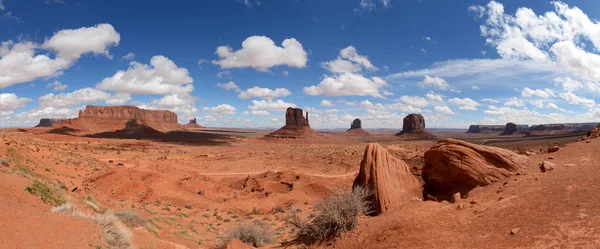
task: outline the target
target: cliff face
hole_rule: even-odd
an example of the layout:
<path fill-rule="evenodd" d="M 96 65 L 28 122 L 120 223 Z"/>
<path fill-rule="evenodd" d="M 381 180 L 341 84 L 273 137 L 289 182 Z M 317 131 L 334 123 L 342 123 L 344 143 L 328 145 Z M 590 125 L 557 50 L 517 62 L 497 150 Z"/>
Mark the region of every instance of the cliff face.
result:
<path fill-rule="evenodd" d="M 286 112 L 286 125 L 274 132 L 265 135 L 265 137 L 270 138 L 300 139 L 318 136 L 318 133 L 311 129 L 309 125 L 308 112 L 304 118 L 303 109 L 289 107 Z"/>
<path fill-rule="evenodd" d="M 169 123 L 177 123 L 177 116 L 174 112 L 163 110 L 147 110 L 132 106 L 95 106 L 87 105 L 85 111 L 79 113 L 79 118 L 98 118 L 118 120 L 135 120 L 142 124 L 154 122 Z"/>
<path fill-rule="evenodd" d="M 34 127 L 50 127 L 63 122 L 66 119 L 54 119 L 44 118 L 40 120 L 39 124 Z"/>
<path fill-rule="evenodd" d="M 286 125 L 288 125 L 309 126 L 308 116 L 308 112 L 305 119 L 303 115 L 303 110 L 299 108 L 295 108 L 289 107 L 286 112 Z"/>

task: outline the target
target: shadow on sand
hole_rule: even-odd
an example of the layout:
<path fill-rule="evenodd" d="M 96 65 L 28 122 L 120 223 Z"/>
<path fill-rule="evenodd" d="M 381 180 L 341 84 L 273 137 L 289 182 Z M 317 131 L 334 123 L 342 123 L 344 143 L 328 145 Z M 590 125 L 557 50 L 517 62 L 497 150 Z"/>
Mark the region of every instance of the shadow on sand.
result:
<path fill-rule="evenodd" d="M 134 120 L 131 120 L 126 123 L 126 127 L 122 130 L 113 131 L 84 135 L 82 137 L 121 139 L 127 139 L 148 140 L 176 144 L 202 146 L 210 146 L 229 145 L 241 136 L 201 132 L 185 131 L 172 131 L 164 133 L 145 125 L 139 124 Z M 73 135 L 73 132 L 78 130 L 68 127 L 59 127 L 48 132 L 53 133 L 69 135 Z"/>

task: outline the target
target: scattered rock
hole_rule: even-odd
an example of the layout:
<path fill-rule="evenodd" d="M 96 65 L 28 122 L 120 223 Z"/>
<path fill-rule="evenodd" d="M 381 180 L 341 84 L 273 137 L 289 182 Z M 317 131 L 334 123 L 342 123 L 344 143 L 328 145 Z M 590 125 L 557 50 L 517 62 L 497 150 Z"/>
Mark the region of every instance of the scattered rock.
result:
<path fill-rule="evenodd" d="M 556 166 L 556 164 L 549 161 L 543 161 L 539 168 L 540 168 L 541 172 L 546 172 L 554 170 Z"/>
<path fill-rule="evenodd" d="M 457 209 L 460 210 L 465 210 L 467 208 L 466 205 L 467 204 L 461 203 L 457 205 Z"/>
<path fill-rule="evenodd" d="M 185 204 L 185 208 L 190 209 L 192 209 L 192 205 L 190 203 L 186 203 L 188 204 Z"/>
<path fill-rule="evenodd" d="M 425 182 L 426 193 L 436 196 L 439 199 L 449 199 L 454 193 L 459 192 L 464 196 L 472 189 L 478 186 L 484 186 L 501 180 L 518 172 L 526 165 L 528 158 L 510 151 L 496 147 L 477 145 L 454 139 L 445 139 L 438 142 L 438 144 L 426 152 L 424 156 L 425 164 L 422 175 Z"/>
<path fill-rule="evenodd" d="M 460 201 L 461 200 L 461 196 L 460 192 L 456 192 L 458 193 L 453 194 L 451 200 L 452 203 L 456 203 Z"/>
<path fill-rule="evenodd" d="M 521 228 L 513 228 L 512 230 L 511 228 L 510 235 L 514 235 L 518 233 L 520 229 Z"/>
<path fill-rule="evenodd" d="M 374 204 L 375 210 L 375 214 L 381 214 L 397 208 L 410 201 L 422 198 L 422 190 L 418 181 L 411 173 L 407 164 L 403 161 L 393 156 L 383 147 L 376 143 L 370 143 L 366 147 L 359 172 L 353 184 L 353 188 L 357 186 L 368 188 L 373 193 L 369 200 Z"/>
<path fill-rule="evenodd" d="M 549 154 L 550 153 L 556 152 L 560 150 L 560 147 L 556 146 L 551 146 L 553 147 L 549 147 L 547 150 Z"/>
<path fill-rule="evenodd" d="M 123 166 L 125 165 L 122 163 L 118 163 L 117 166 L 120 166 L 118 167 Z"/>
<path fill-rule="evenodd" d="M 474 205 L 478 203 L 476 200 L 472 200 L 471 199 L 470 204 Z"/>
<path fill-rule="evenodd" d="M 115 162 L 112 160 L 107 161 L 110 163 L 111 163 Z"/>

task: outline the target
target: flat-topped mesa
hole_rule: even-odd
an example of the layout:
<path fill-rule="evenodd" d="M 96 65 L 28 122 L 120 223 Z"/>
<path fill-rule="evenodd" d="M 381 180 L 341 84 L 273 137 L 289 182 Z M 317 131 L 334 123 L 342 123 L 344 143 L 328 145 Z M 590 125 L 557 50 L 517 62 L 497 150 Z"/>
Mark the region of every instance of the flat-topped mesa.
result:
<path fill-rule="evenodd" d="M 41 118 L 39 124 L 34 127 L 49 127 L 53 126 L 57 124 L 59 124 L 65 121 L 65 119 L 59 119 Z"/>
<path fill-rule="evenodd" d="M 471 125 L 466 133 L 473 133 L 473 134 L 489 132 L 500 132 L 504 131 L 505 127 L 506 126 L 500 125 Z"/>
<path fill-rule="evenodd" d="M 309 126 L 308 113 L 307 111 L 306 119 L 303 115 L 303 110 L 299 108 L 295 108 L 289 107 L 286 112 L 286 125 L 294 125 L 305 126 Z"/>
<path fill-rule="evenodd" d="M 265 135 L 265 137 L 270 138 L 288 138 L 295 139 L 311 137 L 318 136 L 318 133 L 311 129 L 309 125 L 308 112 L 305 118 L 303 115 L 303 110 L 299 108 L 295 108 L 289 107 L 286 112 L 286 123 L 283 127 L 276 131 L 269 134 Z"/>
<path fill-rule="evenodd" d="M 412 136 L 416 138 L 430 138 L 435 137 L 425 130 L 425 122 L 424 117 L 420 114 L 408 114 L 403 120 L 403 127 L 402 131 L 396 134 L 396 136 L 400 136 L 407 135 Z"/>
<path fill-rule="evenodd" d="M 101 118 L 117 120 L 135 120 L 141 124 L 145 124 L 149 122 L 177 123 L 178 118 L 176 113 L 166 110 L 149 110 L 143 109 L 133 106 L 94 106 L 88 105 L 83 112 L 79 111 L 79 118 Z"/>
<path fill-rule="evenodd" d="M 505 125 L 505 129 L 504 130 L 500 135 L 511 135 L 519 131 L 519 130 L 516 124 L 512 122 L 510 122 Z"/>
<path fill-rule="evenodd" d="M 362 128 L 361 121 L 360 119 L 355 119 L 351 124 L 350 130 L 351 129 L 358 129 Z"/>
<path fill-rule="evenodd" d="M 202 126 L 197 123 L 197 119 L 195 118 L 191 119 L 190 119 L 188 123 L 183 126 L 183 127 L 188 129 L 199 128 L 203 128 Z"/>

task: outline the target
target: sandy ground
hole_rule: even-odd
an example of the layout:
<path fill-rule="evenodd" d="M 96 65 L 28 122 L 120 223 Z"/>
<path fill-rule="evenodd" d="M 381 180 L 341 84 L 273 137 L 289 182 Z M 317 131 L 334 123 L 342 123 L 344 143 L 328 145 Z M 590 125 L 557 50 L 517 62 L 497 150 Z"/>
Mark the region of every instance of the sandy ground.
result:
<path fill-rule="evenodd" d="M 272 140 L 261 138 L 269 131 L 202 129 L 175 134 L 173 139 L 160 138 L 121 139 L 94 137 L 80 137 L 45 133 L 43 129 L 0 131 L 0 156 L 9 162 L 0 172 L 0 208 L 10 211 L 0 213 L 0 248 L 106 248 L 100 228 L 91 221 L 49 211 L 51 206 L 22 190 L 33 182 L 22 174 L 64 187 L 63 192 L 80 211 L 94 214 L 98 210 L 132 210 L 152 224 L 132 228 L 136 248 L 211 248 L 222 243 L 222 236 L 234 222 L 262 220 L 277 234 L 277 242 L 293 239 L 293 230 L 283 220 L 290 207 L 308 214 L 313 204 L 339 189 L 349 189 L 358 170 L 366 142 L 379 142 L 393 154 L 409 164 L 414 175 L 420 178 L 424 152 L 437 141 L 408 141 L 397 139 L 390 133 L 375 133 L 368 137 L 348 137 L 342 134 L 323 134 L 320 139 L 302 140 Z M 595 180 L 600 170 L 594 167 L 600 142 L 582 143 L 571 144 L 557 153 L 532 155 L 530 166 L 520 175 L 494 185 L 474 190 L 465 201 L 467 209 L 458 211 L 455 204 L 431 202 L 414 202 L 396 214 L 362 218 L 359 228 L 327 246 L 338 248 L 516 248 L 597 248 L 598 206 L 593 194 L 599 190 Z M 497 141 L 491 145 L 514 149 L 538 151 L 554 144 L 564 144 L 578 140 L 579 135 L 541 139 L 514 136 L 509 138 L 486 134 L 464 138 L 462 133 L 449 132 L 434 134 L 440 137 L 458 137 L 475 142 Z M 554 172 L 540 173 L 536 165 L 549 156 L 560 166 Z M 52 237 L 55 244 L 37 245 Z M 508 233 L 515 228 L 520 228 L 514 236 Z"/>

